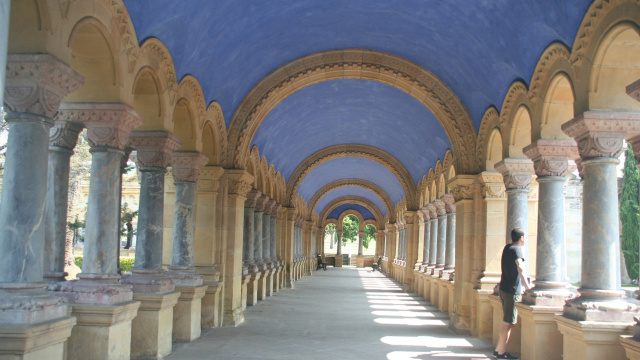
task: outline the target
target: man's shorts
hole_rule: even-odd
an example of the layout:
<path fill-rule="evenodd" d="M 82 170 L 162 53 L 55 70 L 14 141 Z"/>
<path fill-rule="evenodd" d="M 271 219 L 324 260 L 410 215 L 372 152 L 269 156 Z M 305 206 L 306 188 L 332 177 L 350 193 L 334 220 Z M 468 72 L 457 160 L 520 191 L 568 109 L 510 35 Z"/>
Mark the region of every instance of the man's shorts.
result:
<path fill-rule="evenodd" d="M 503 317 L 503 321 L 512 324 L 516 324 L 517 320 L 517 310 L 514 303 L 521 301 L 521 295 L 516 295 L 500 291 L 500 296 L 502 304 L 503 312 L 504 316 Z"/>

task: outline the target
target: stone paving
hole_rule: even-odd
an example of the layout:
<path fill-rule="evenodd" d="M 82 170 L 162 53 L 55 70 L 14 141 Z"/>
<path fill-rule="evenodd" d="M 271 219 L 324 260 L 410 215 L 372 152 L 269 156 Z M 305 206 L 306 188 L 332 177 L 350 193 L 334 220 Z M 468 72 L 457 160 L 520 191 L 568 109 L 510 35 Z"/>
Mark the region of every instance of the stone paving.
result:
<path fill-rule="evenodd" d="M 182 344 L 174 343 L 174 352 L 165 359 L 232 359 L 255 360 L 276 359 L 280 360 L 323 359 L 388 359 L 392 360 L 413 359 L 490 359 L 493 349 L 490 340 L 457 335 L 448 328 L 448 317 L 419 297 L 404 293 L 396 282 L 368 269 L 344 268 L 329 267 L 327 271 L 314 271 L 312 276 L 302 278 L 295 283 L 295 289 L 285 289 L 247 309 L 245 313 L 245 323 L 237 327 L 216 328 L 203 331 L 201 338 L 190 343 Z"/>

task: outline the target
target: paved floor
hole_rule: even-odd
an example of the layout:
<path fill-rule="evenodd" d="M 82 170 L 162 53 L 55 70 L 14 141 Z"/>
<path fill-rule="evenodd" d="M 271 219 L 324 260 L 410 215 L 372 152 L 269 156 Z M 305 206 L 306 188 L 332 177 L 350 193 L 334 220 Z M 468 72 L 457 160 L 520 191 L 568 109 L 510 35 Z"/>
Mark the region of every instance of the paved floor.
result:
<path fill-rule="evenodd" d="M 303 278 L 295 283 L 295 289 L 285 289 L 247 309 L 245 313 L 245 323 L 237 327 L 227 327 L 205 330 L 198 340 L 185 344 L 174 344 L 174 352 L 166 359 L 229 359 L 258 360 L 273 359 L 284 360 L 329 359 L 388 359 L 392 360 L 413 359 L 488 359 L 493 351 L 490 341 L 456 335 L 447 328 L 448 317 L 422 299 L 402 292 L 396 283 L 377 272 L 370 272 L 365 269 L 329 267 L 327 271 L 315 271 L 313 276 Z"/>

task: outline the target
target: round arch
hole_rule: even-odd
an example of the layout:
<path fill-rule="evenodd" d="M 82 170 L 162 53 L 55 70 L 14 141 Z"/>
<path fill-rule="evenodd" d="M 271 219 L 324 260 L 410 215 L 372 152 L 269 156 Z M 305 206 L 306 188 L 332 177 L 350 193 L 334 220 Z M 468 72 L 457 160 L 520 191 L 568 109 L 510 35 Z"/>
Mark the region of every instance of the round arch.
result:
<path fill-rule="evenodd" d="M 366 180 L 349 178 L 350 179 L 343 179 L 334 181 L 324 186 L 316 192 L 309 203 L 309 211 L 313 212 L 320 200 L 330 192 L 336 189 L 344 187 L 355 186 L 369 190 L 378 196 L 384 203 L 386 207 L 387 213 L 391 215 L 393 212 L 393 205 L 390 198 L 380 187 L 373 183 Z"/>
<path fill-rule="evenodd" d="M 378 208 L 372 202 L 365 198 L 357 196 L 344 196 L 339 198 L 335 199 L 326 206 L 321 213 L 319 218 L 321 223 L 324 223 L 327 218 L 328 214 L 336 208 L 342 205 L 347 204 L 357 204 L 362 206 L 366 208 L 371 211 L 375 218 L 378 225 L 376 228 L 382 224 L 384 219 Z"/>

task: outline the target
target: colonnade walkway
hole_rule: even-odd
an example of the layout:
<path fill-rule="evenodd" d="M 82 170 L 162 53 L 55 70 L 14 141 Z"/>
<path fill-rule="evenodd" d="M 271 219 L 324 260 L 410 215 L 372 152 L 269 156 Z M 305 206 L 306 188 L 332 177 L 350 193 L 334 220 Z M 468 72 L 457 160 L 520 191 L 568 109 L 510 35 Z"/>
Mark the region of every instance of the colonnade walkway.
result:
<path fill-rule="evenodd" d="M 284 289 L 245 311 L 245 323 L 237 327 L 225 327 L 206 330 L 198 340 L 185 344 L 174 344 L 174 351 L 167 359 L 189 360 L 194 359 L 274 359 L 283 360 L 326 359 L 393 359 L 490 359 L 493 349 L 490 340 L 457 335 L 448 329 L 448 316 L 418 296 L 404 293 L 397 282 L 369 269 L 341 268 L 329 267 L 327 271 L 314 271 L 313 276 L 303 277 L 296 282 L 294 290 Z"/>

